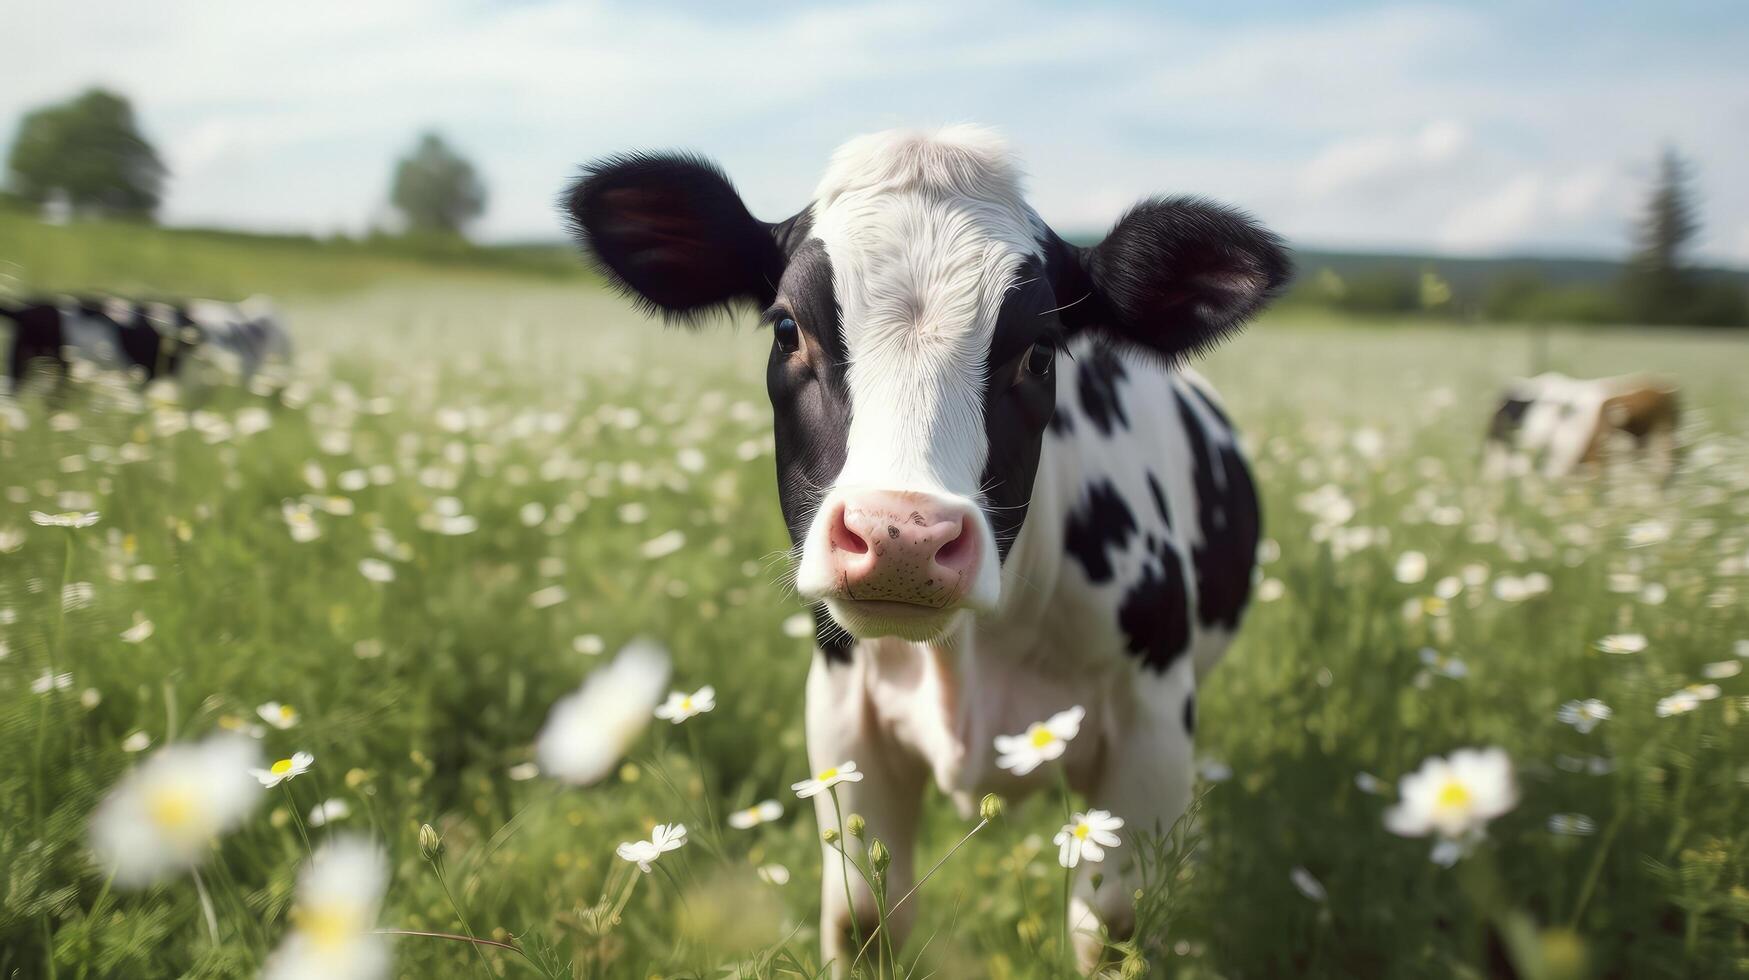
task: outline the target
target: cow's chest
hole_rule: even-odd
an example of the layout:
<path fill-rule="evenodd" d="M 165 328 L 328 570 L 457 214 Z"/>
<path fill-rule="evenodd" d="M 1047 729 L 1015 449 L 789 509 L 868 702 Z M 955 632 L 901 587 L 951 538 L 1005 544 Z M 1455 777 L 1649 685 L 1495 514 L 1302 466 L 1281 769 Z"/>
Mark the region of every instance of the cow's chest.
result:
<path fill-rule="evenodd" d="M 867 719 L 895 748 L 920 762 L 940 789 L 969 814 L 981 794 L 994 791 L 1012 799 L 1057 783 L 1063 770 L 1077 789 L 1085 790 L 1097 781 L 1108 740 L 1125 728 L 1132 713 L 1134 668 L 1120 657 L 1087 657 L 1040 636 L 1031 644 L 995 632 L 975 630 L 956 648 L 887 640 L 864 644 L 856 653 Z M 1021 778 L 996 767 L 995 737 L 1024 733 L 1030 725 L 1074 705 L 1086 710 L 1080 733 L 1068 746 L 1061 764 L 1045 765 Z"/>

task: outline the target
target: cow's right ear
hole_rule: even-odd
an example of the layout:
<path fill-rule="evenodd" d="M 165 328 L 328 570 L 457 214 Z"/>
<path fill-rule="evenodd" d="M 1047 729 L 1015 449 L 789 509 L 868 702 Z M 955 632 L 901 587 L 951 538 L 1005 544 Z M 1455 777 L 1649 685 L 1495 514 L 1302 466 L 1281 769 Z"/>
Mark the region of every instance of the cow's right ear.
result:
<path fill-rule="evenodd" d="M 745 302 L 761 307 L 771 304 L 787 260 L 781 242 L 788 224 L 772 226 L 753 218 L 722 171 L 706 159 L 684 154 L 634 154 L 608 158 L 588 165 L 567 190 L 561 203 L 577 245 L 592 257 L 612 284 L 637 300 L 648 311 L 670 319 L 693 320 Z"/>

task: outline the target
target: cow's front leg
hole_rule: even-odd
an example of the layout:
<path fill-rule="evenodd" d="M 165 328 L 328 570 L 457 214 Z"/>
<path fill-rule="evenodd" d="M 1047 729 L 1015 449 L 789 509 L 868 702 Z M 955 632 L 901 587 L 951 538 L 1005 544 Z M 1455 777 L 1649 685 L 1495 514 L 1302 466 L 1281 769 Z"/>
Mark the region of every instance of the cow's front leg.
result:
<path fill-rule="evenodd" d="M 1069 926 L 1082 972 L 1093 973 L 1100 961 L 1106 940 L 1101 927 L 1113 942 L 1130 938 L 1134 925 L 1134 893 L 1141 883 L 1138 837 L 1169 833 L 1190 802 L 1194 783 L 1192 754 L 1195 722 L 1195 681 L 1192 658 L 1184 655 L 1164 673 L 1141 670 L 1134 685 L 1135 699 L 1130 724 L 1105 747 L 1104 766 L 1089 800 L 1090 808 L 1105 809 L 1124 820 L 1121 847 L 1106 850 L 1102 863 L 1081 863 L 1077 870 L 1069 912 Z"/>
<path fill-rule="evenodd" d="M 867 869 L 867 844 L 879 838 L 892 858 L 884 877 L 889 906 L 905 894 L 913 884 L 914 837 L 925 773 L 920 763 L 882 734 L 870 709 L 865 687 L 868 658 L 853 652 L 851 662 L 829 662 L 824 654 L 816 652 L 808 681 L 806 697 L 806 731 L 812 776 L 820 777 L 847 762 L 853 762 L 862 779 L 837 783 L 836 794 L 824 791 L 814 798 L 819 828 L 838 831 L 838 842 Z M 880 919 L 874 897 L 860 871 L 846 864 L 837 846 L 823 843 L 821 921 L 822 960 L 831 964 L 833 977 L 846 977 L 862 943 L 873 937 Z M 897 951 L 907 935 L 914 908 L 909 904 L 888 920 L 893 948 Z M 840 815 L 846 823 L 854 813 L 867 822 L 862 840 L 855 839 L 840 826 Z M 868 943 L 867 960 L 875 961 L 879 943 Z"/>

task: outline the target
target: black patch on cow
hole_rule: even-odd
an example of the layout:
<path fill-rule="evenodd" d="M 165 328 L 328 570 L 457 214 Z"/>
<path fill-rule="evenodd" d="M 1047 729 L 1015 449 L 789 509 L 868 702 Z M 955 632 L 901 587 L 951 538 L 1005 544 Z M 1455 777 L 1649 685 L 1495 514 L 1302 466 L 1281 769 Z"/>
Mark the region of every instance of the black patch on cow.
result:
<path fill-rule="evenodd" d="M 1060 437 L 1066 437 L 1072 435 L 1074 431 L 1073 420 L 1067 406 L 1059 403 L 1048 425 L 1050 434 Z"/>
<path fill-rule="evenodd" d="M 1183 712 L 1183 725 L 1187 735 L 1194 735 L 1196 728 L 1196 697 L 1194 692 L 1186 696 Z"/>
<path fill-rule="evenodd" d="M 1134 514 L 1110 480 L 1101 480 L 1088 485 L 1081 505 L 1070 512 L 1066 522 L 1065 545 L 1067 552 L 1079 562 L 1092 582 L 1099 583 L 1111 580 L 1115 572 L 1109 552 L 1123 550 L 1137 530 Z"/>
<path fill-rule="evenodd" d="M 1172 527 L 1170 511 L 1165 493 L 1154 473 L 1149 471 L 1146 477 L 1149 488 L 1157 513 L 1167 530 Z"/>
<path fill-rule="evenodd" d="M 1491 419 L 1487 435 L 1488 440 L 1502 443 L 1509 442 L 1522 425 L 1523 417 L 1534 402 L 1530 399 L 1508 396 L 1503 401 Z"/>
<path fill-rule="evenodd" d="M 15 383 L 24 379 L 32 362 L 40 359 L 51 362 L 51 369 L 62 377 L 68 365 L 62 351 L 65 342 L 62 327 L 62 314 L 54 304 L 37 302 L 18 306 L 0 306 L 0 315 L 14 321 L 13 342 L 8 368 L 9 375 Z"/>
<path fill-rule="evenodd" d="M 810 609 L 814 624 L 814 637 L 816 646 L 829 663 L 848 663 L 851 659 L 851 651 L 855 641 L 854 637 L 833 619 L 825 605 L 821 602 Z"/>
<path fill-rule="evenodd" d="M 1054 349 L 1060 342 L 1060 325 L 1054 315 L 1055 299 L 1038 259 L 1028 259 L 1015 272 L 1015 284 L 1005 291 L 986 358 L 984 418 L 988 452 L 981 480 L 981 504 L 997 546 L 998 560 L 1004 562 L 1028 512 L 1042 447 L 1043 434 L 1057 415 L 1056 372 L 1059 360 L 1053 357 L 1042 371 L 1032 370 L 1031 352 L 1040 344 Z"/>
<path fill-rule="evenodd" d="M 1127 650 L 1141 659 L 1145 667 L 1163 672 L 1187 651 L 1190 640 L 1189 602 L 1181 559 L 1169 542 L 1162 541 L 1148 555 L 1139 577 L 1125 591 L 1119 610 L 1119 625 L 1125 637 Z"/>
<path fill-rule="evenodd" d="M 1252 572 L 1260 533 L 1260 516 L 1255 487 L 1247 467 L 1230 438 L 1213 445 L 1204 428 L 1204 422 L 1176 385 L 1173 391 L 1189 448 L 1202 543 L 1193 548 L 1192 557 L 1197 579 L 1198 619 L 1205 627 L 1219 626 L 1235 630 L 1250 597 Z"/>
<path fill-rule="evenodd" d="M 1103 435 L 1110 436 L 1117 427 L 1128 429 L 1129 421 L 1118 390 L 1127 373 L 1122 361 L 1112 349 L 1106 345 L 1094 344 L 1079 361 L 1078 386 L 1081 407 L 1086 416 Z"/>

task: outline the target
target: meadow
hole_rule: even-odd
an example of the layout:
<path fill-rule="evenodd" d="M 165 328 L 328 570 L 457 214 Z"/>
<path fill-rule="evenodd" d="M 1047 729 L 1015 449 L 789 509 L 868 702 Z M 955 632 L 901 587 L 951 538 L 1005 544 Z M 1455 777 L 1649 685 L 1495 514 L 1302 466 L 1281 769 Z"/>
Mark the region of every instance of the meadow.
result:
<path fill-rule="evenodd" d="M 761 335 L 751 328 L 665 333 L 583 278 L 396 269 L 281 298 L 300 353 L 289 385 L 261 393 L 206 386 L 175 393 L 106 383 L 0 403 L 0 977 L 252 977 L 302 917 L 291 913 L 299 868 L 324 841 L 350 832 L 381 843 L 390 871 L 379 926 L 494 941 L 392 936 L 394 976 L 781 977 L 816 975 L 819 844 L 811 808 L 788 789 L 807 774 L 800 708 L 811 643 L 784 580 Z M 1525 331 L 1472 326 L 1357 326 L 1286 314 L 1265 320 L 1203 364 L 1247 436 L 1265 503 L 1264 564 L 1245 628 L 1199 700 L 1199 803 L 1143 899 L 1155 924 L 1130 953 L 1123 976 L 1225 977 L 1710 977 L 1749 970 L 1749 531 L 1749 347 L 1720 333 Z M 1684 382 L 1686 464 L 1667 490 L 1620 470 L 1589 480 L 1487 484 L 1476 478 L 1480 438 L 1499 382 L 1536 358 L 1579 375 L 1655 368 Z M 909 977 L 1060 977 L 1056 800 L 1031 800 L 982 828 L 929 879 L 899 972 Z M 257 744 L 264 761 L 309 752 L 310 770 L 267 790 L 189 873 L 126 889 L 92 855 L 90 817 L 119 778 L 166 746 L 229 731 Z M 674 689 L 715 686 L 716 708 L 677 726 L 655 722 L 597 786 L 567 787 L 536 771 L 533 743 L 552 705 L 639 637 L 669 651 Z M 1382 825 L 1400 779 L 1430 757 L 1472 745 L 1504 748 L 1517 774 L 1518 803 L 1452 868 Z M 918 862 L 928 869 L 976 826 L 931 796 Z M 615 848 L 682 820 L 693 838 L 640 876 Z M 772 798 L 784 815 L 747 831 L 726 827 L 723 815 Z M 1563 704 L 1595 697 L 1611 710 L 1587 732 L 1563 717 Z M 96 512 L 88 527 L 39 526 L 30 512 Z M 173 262 L 181 289 L 226 289 Z M 53 283 L 100 276 L 69 260 Z"/>

